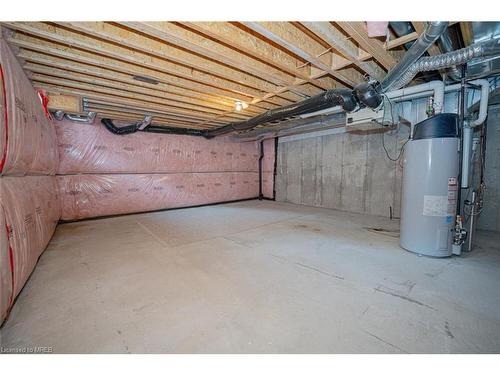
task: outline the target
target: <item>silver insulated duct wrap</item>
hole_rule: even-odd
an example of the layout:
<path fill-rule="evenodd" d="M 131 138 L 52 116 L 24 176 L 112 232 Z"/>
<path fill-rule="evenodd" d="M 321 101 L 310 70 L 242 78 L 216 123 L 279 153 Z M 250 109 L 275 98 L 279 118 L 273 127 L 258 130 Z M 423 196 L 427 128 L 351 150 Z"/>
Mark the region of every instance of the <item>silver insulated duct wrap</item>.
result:
<path fill-rule="evenodd" d="M 426 29 L 407 52 L 401 60 L 387 75 L 381 83 L 380 87 L 381 93 L 400 88 L 402 86 L 396 87 L 396 83 L 400 81 L 402 75 L 406 74 L 407 70 L 432 46 L 448 27 L 448 22 L 430 22 Z"/>
<path fill-rule="evenodd" d="M 466 63 L 474 58 L 489 56 L 500 53 L 500 39 L 493 39 L 488 41 L 471 45 L 465 48 L 451 52 L 439 55 L 420 58 L 417 62 L 410 66 L 408 70 L 401 75 L 398 79 L 391 84 L 391 89 L 395 90 L 405 86 L 413 79 L 418 72 L 437 70 L 459 65 Z"/>

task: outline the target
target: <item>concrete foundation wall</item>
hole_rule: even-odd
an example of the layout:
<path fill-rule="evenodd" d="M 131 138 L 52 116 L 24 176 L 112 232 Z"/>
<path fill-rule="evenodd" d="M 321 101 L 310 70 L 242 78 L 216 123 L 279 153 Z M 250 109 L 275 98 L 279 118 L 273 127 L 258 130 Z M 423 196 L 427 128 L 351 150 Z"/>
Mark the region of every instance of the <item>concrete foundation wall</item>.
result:
<path fill-rule="evenodd" d="M 400 217 L 401 181 L 402 169 L 397 162 L 390 161 L 383 150 L 380 133 L 364 134 L 345 133 L 344 129 L 335 129 L 331 135 L 315 136 L 311 134 L 281 138 L 278 145 L 276 187 L 276 200 L 284 202 L 344 210 L 346 211 L 379 215 L 389 217 L 391 208 L 394 217 Z M 489 109 L 485 177 L 487 189 L 484 199 L 484 209 L 479 217 L 477 229 L 500 231 L 500 105 L 493 105 Z M 401 108 L 402 115 L 414 125 L 427 117 L 425 113 L 426 98 L 398 104 Z M 395 157 L 402 144 L 408 138 L 409 130 L 408 126 L 400 126 L 399 132 L 385 133 L 385 143 L 391 157 Z M 445 99 L 445 112 L 457 112 L 458 97 L 456 93 L 449 93 Z M 474 181 L 478 183 L 479 168 L 475 162 Z M 463 195 L 467 196 L 467 191 L 463 190 Z"/>
<path fill-rule="evenodd" d="M 484 198 L 484 207 L 482 212 L 479 216 L 477 229 L 500 231 L 500 105 L 490 106 L 488 114 L 485 171 L 485 176 L 486 192 Z"/>
<path fill-rule="evenodd" d="M 280 140 L 278 147 L 278 161 L 276 187 L 276 197 L 278 201 L 337 209 L 354 212 L 385 216 L 390 216 L 391 209 L 394 217 L 399 217 L 400 208 L 401 176 L 402 170 L 398 163 L 387 159 L 382 146 L 382 133 L 378 132 L 369 134 L 363 133 L 357 134 L 343 133 L 289 141 Z M 384 142 L 392 158 L 396 157 L 404 141 L 408 138 L 409 128 L 401 125 L 400 130 L 384 134 Z"/>

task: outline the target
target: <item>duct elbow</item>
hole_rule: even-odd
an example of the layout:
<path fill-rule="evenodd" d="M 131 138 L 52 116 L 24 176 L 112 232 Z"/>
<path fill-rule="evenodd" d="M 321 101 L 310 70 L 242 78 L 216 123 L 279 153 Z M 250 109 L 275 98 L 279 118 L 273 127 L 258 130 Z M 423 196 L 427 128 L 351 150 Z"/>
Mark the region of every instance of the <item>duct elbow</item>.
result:
<path fill-rule="evenodd" d="M 382 95 L 378 91 L 377 87 L 370 83 L 363 83 L 358 85 L 354 88 L 353 93 L 358 102 L 364 106 L 375 109 L 379 107 L 383 100 Z"/>
<path fill-rule="evenodd" d="M 336 89 L 335 92 L 335 98 L 332 102 L 332 106 L 340 105 L 344 111 L 349 112 L 353 111 L 357 107 L 358 103 L 356 96 L 353 90 L 347 89 Z"/>
<path fill-rule="evenodd" d="M 481 86 L 481 94 L 478 117 L 475 121 L 471 122 L 469 126 L 472 128 L 483 124 L 486 119 L 487 115 L 489 96 L 489 91 L 490 85 L 488 80 L 484 79 L 480 79 L 470 82 L 474 84 Z"/>

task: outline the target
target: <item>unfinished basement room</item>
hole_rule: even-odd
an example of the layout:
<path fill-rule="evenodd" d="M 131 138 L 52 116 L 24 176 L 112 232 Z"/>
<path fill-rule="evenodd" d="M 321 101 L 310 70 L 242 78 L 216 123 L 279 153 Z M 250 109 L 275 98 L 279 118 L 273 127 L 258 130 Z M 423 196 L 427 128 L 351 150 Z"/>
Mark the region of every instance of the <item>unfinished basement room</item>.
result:
<path fill-rule="evenodd" d="M 300 354 L 391 354 L 500 353 L 500 21 L 188 21 L 121 21 L 117 18 L 110 21 L 0 21 L 0 84 L 0 345 L 2 353 Z M 446 14 L 428 15 L 449 20 Z"/>

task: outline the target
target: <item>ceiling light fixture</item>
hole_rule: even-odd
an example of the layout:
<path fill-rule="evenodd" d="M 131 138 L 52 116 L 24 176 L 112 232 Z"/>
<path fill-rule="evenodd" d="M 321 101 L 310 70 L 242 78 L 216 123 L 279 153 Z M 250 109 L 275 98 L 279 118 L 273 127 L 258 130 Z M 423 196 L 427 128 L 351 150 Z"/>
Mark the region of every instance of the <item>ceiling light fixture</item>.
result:
<path fill-rule="evenodd" d="M 238 111 L 242 111 L 240 110 L 244 109 L 248 108 L 249 105 L 247 103 L 239 101 L 236 101 L 235 104 L 235 110 Z"/>

